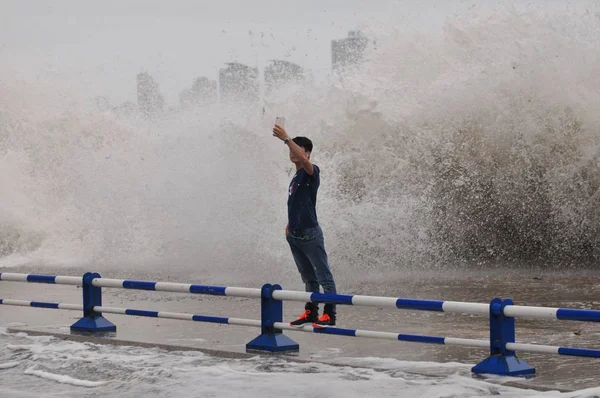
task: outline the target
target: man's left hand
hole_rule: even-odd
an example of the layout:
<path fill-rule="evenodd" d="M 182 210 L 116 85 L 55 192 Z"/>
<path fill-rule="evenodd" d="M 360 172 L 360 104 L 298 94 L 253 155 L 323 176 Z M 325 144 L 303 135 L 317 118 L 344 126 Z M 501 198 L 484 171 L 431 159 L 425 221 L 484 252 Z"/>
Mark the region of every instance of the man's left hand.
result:
<path fill-rule="evenodd" d="M 278 125 L 275 125 L 273 129 L 273 136 L 274 136 L 282 140 L 283 141 L 289 138 L 289 136 L 284 128 Z"/>

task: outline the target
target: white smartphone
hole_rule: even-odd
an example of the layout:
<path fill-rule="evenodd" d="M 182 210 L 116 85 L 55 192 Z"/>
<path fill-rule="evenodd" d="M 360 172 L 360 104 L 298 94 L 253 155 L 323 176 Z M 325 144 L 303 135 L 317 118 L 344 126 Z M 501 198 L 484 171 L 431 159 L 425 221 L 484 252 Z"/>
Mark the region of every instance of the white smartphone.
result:
<path fill-rule="evenodd" d="M 275 121 L 275 125 L 279 125 L 281 127 L 286 127 L 284 126 L 285 122 L 285 118 L 283 117 L 277 117 Z"/>

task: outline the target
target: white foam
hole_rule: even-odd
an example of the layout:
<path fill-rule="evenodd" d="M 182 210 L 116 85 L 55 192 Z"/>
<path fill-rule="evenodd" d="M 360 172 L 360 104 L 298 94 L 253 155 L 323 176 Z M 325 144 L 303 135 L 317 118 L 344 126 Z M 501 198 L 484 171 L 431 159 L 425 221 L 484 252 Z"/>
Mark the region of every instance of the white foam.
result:
<path fill-rule="evenodd" d="M 104 385 L 108 383 L 108 381 L 93 381 L 78 379 L 66 375 L 62 375 L 46 372 L 32 368 L 25 369 L 24 374 L 29 375 L 33 375 L 42 378 L 60 383 L 83 387 L 98 387 Z"/>
<path fill-rule="evenodd" d="M 592 388 L 584 389 L 564 394 L 565 397 L 573 397 L 571 398 L 580 397 L 596 397 L 600 396 L 600 387 L 596 387 Z"/>
<path fill-rule="evenodd" d="M 476 7 L 464 16 L 449 15 L 445 31 L 413 35 L 398 29 L 406 15 L 428 15 L 415 5 L 381 16 L 394 15 L 394 22 L 371 20 L 370 29 L 381 31 L 377 47 L 365 68 L 339 84 L 302 87 L 266 108 L 265 118 L 247 116 L 243 110 L 222 113 L 212 108 L 191 113 L 172 114 L 151 122 L 86 109 L 87 89 L 79 93 L 62 93 L 63 82 L 37 78 L 29 84 L 12 77 L 23 65 L 6 66 L 0 108 L 8 109 L 2 131 L 7 150 L 2 153 L 0 185 L 12 187 L 0 200 L 11 232 L 6 239 L 15 255 L 28 255 L 24 262 L 59 263 L 82 261 L 111 264 L 185 263 L 201 274 L 239 272 L 239 264 L 260 264 L 258 275 L 282 275 L 280 257 L 286 253 L 274 224 L 285 223 L 278 198 L 288 179 L 283 170 L 290 166 L 282 146 L 265 133 L 275 110 L 290 119 L 290 133 L 310 132 L 317 145 L 313 156 L 323 169 L 322 219 L 329 227 L 328 244 L 348 269 L 363 270 L 367 257 L 371 268 L 393 270 L 405 260 L 428 258 L 438 247 L 426 238 L 431 235 L 431 201 L 425 194 L 439 176 L 435 154 L 469 164 L 474 173 L 447 179 L 450 185 L 465 186 L 468 175 L 501 188 L 519 176 L 530 177 L 510 162 L 495 166 L 475 159 L 452 138 L 462 132 L 483 130 L 472 140 L 490 148 L 519 150 L 514 136 L 532 140 L 560 121 L 572 119 L 554 110 L 573 109 L 572 124 L 582 128 L 574 147 L 596 163 L 597 146 L 587 136 L 595 137 L 598 99 L 597 58 L 589 47 L 598 42 L 598 20 L 590 11 L 585 13 L 556 4 L 525 7 L 522 13 L 509 5 L 489 14 Z M 587 206 L 588 200 L 560 200 L 583 190 L 562 182 L 578 183 L 551 158 L 552 148 L 570 145 L 559 128 L 556 140 L 535 147 L 523 158 L 557 166 L 548 168 L 549 187 L 561 195 L 546 215 L 580 213 L 586 207 L 561 210 L 563 201 Z M 97 46 L 99 53 L 112 54 L 119 42 Z M 80 74 L 69 75 L 65 91 L 80 84 Z M 248 139 L 266 152 L 264 157 L 248 150 Z M 509 195 L 529 193 L 513 184 Z M 455 228 L 458 242 L 470 228 Z M 584 159 L 564 164 L 577 171 Z M 203 59 L 183 59 L 179 64 L 191 65 Z M 77 56 L 69 61 L 77 68 L 83 58 Z M 117 67 L 114 77 L 129 75 Z M 121 83 L 101 90 L 120 90 Z M 249 231 L 262 231 L 250 240 Z M 181 55 L 206 57 L 189 51 Z M 448 156 L 439 146 L 447 142 Z M 457 210 L 471 210 L 461 202 Z M 205 260 L 199 265 L 195 260 L 200 254 Z M 30 25 L 14 23 L 13 29 Z M 230 222 L 240 224 L 233 231 Z M 2 257 L 3 266 L 11 259 Z M 480 219 L 473 217 L 473 228 Z"/>
<path fill-rule="evenodd" d="M 33 392 L 26 377 L 33 376 L 54 382 L 45 392 L 68 395 L 73 393 L 73 386 L 97 388 L 102 394 L 120 396 L 172 395 L 181 397 L 221 395 L 226 390 L 229 396 L 245 396 L 252 397 L 285 395 L 291 397 L 303 397 L 314 394 L 321 395 L 326 391 L 329 398 L 345 398 L 357 396 L 396 397 L 410 397 L 414 396 L 433 397 L 452 396 L 485 397 L 496 395 L 507 397 L 575 397 L 579 394 L 563 394 L 556 392 L 543 392 L 500 385 L 504 379 L 475 379 L 470 376 L 470 365 L 457 363 L 417 362 L 375 357 L 357 358 L 336 358 L 327 363 L 316 362 L 306 363 L 288 362 L 280 358 L 259 356 L 236 360 L 217 358 L 193 351 L 166 351 L 159 349 L 66 342 L 58 339 L 24 335 L 4 335 L 0 340 L 0 355 L 9 355 L 4 366 L 11 362 L 11 356 L 29 352 L 35 354 L 19 362 L 27 369 L 21 379 L 17 376 L 11 381 L 22 390 Z M 39 367 L 63 373 L 76 374 L 92 374 L 101 380 L 87 380 L 46 371 Z M 591 396 L 597 389 L 583 390 Z"/>
<path fill-rule="evenodd" d="M 76 351 L 87 350 L 91 347 L 87 344 L 75 342 L 61 341 L 57 341 L 56 343 L 51 345 L 29 344 L 7 344 L 6 347 L 7 349 L 15 351 L 24 350 L 28 350 L 34 354 L 57 353 L 62 353 L 72 351 Z M 40 342 L 49 341 L 46 339 L 35 339 Z M 44 336 L 38 336 L 42 338 L 46 336 Z"/>
<path fill-rule="evenodd" d="M 0 369 L 9 369 L 15 367 L 19 365 L 19 362 L 9 362 L 7 363 L 0 363 Z"/>
<path fill-rule="evenodd" d="M 409 371 L 414 370 L 439 369 L 463 370 L 472 368 L 473 364 L 467 364 L 455 362 L 444 362 L 444 363 L 424 361 L 405 361 L 392 358 L 364 357 L 341 357 L 326 361 L 329 363 L 338 365 L 359 366 L 380 369 L 400 369 Z"/>

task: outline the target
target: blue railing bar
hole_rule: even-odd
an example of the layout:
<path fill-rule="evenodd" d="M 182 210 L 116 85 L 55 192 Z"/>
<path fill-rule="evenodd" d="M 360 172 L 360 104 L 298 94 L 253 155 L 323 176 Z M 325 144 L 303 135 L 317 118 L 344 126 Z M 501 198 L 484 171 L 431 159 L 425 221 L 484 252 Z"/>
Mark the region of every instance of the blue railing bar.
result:
<path fill-rule="evenodd" d="M 80 304 L 74 304 L 60 303 L 48 302 L 30 301 L 26 300 L 4 299 L 0 299 L 0 305 L 23 306 L 29 307 L 46 308 L 52 309 L 73 310 L 82 311 L 84 307 Z"/>
<path fill-rule="evenodd" d="M 23 282 L 34 283 L 61 284 L 68 285 L 75 285 L 82 286 L 82 277 L 64 276 L 45 275 L 35 274 L 7 273 L 0 273 L 0 280 L 4 281 Z"/>
<path fill-rule="evenodd" d="M 139 281 L 133 280 L 124 280 L 121 284 L 123 288 L 127 289 L 146 290 L 156 290 L 156 282 Z M 92 283 L 93 285 L 93 280 Z"/>
<path fill-rule="evenodd" d="M 92 280 L 92 285 L 96 287 L 132 289 L 139 290 L 164 291 L 186 293 L 223 296 L 254 298 L 261 298 L 261 289 L 253 288 L 231 287 L 227 287 L 204 285 L 188 284 L 165 282 L 142 281 L 134 280 L 126 280 L 103 278 L 96 278 Z"/>
<path fill-rule="evenodd" d="M 509 305 L 504 308 L 504 316 L 513 317 L 529 318 L 550 319 L 596 322 L 600 322 L 600 310 L 579 309 L 559 308 L 541 307 L 523 306 Z"/>
<path fill-rule="evenodd" d="M 489 315 L 489 304 L 448 301 L 430 300 L 401 298 L 352 295 L 330 294 L 303 292 L 284 290 L 273 291 L 273 299 L 285 301 L 284 300 L 305 302 L 309 301 L 319 303 L 325 302 L 346 305 L 354 305 L 416 310 L 445 312 Z"/>
<path fill-rule="evenodd" d="M 137 310 L 135 309 L 126 309 L 125 314 L 128 315 L 136 316 L 149 317 L 158 317 L 158 311 Z"/>

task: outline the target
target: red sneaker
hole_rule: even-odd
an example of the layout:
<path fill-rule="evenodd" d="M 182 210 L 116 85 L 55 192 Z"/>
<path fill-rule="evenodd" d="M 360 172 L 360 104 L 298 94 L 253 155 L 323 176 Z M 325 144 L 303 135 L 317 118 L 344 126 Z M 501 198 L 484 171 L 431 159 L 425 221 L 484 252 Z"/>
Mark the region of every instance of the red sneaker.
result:
<path fill-rule="evenodd" d="M 313 311 L 309 309 L 308 309 L 294 321 L 293 321 L 289 324 L 294 327 L 299 327 L 303 326 L 307 324 L 311 324 L 315 322 L 318 322 L 318 313 Z"/>
<path fill-rule="evenodd" d="M 316 327 L 322 327 L 335 326 L 336 324 L 336 316 L 337 315 L 333 314 L 324 313 L 316 322 L 313 322 L 313 326 Z"/>

